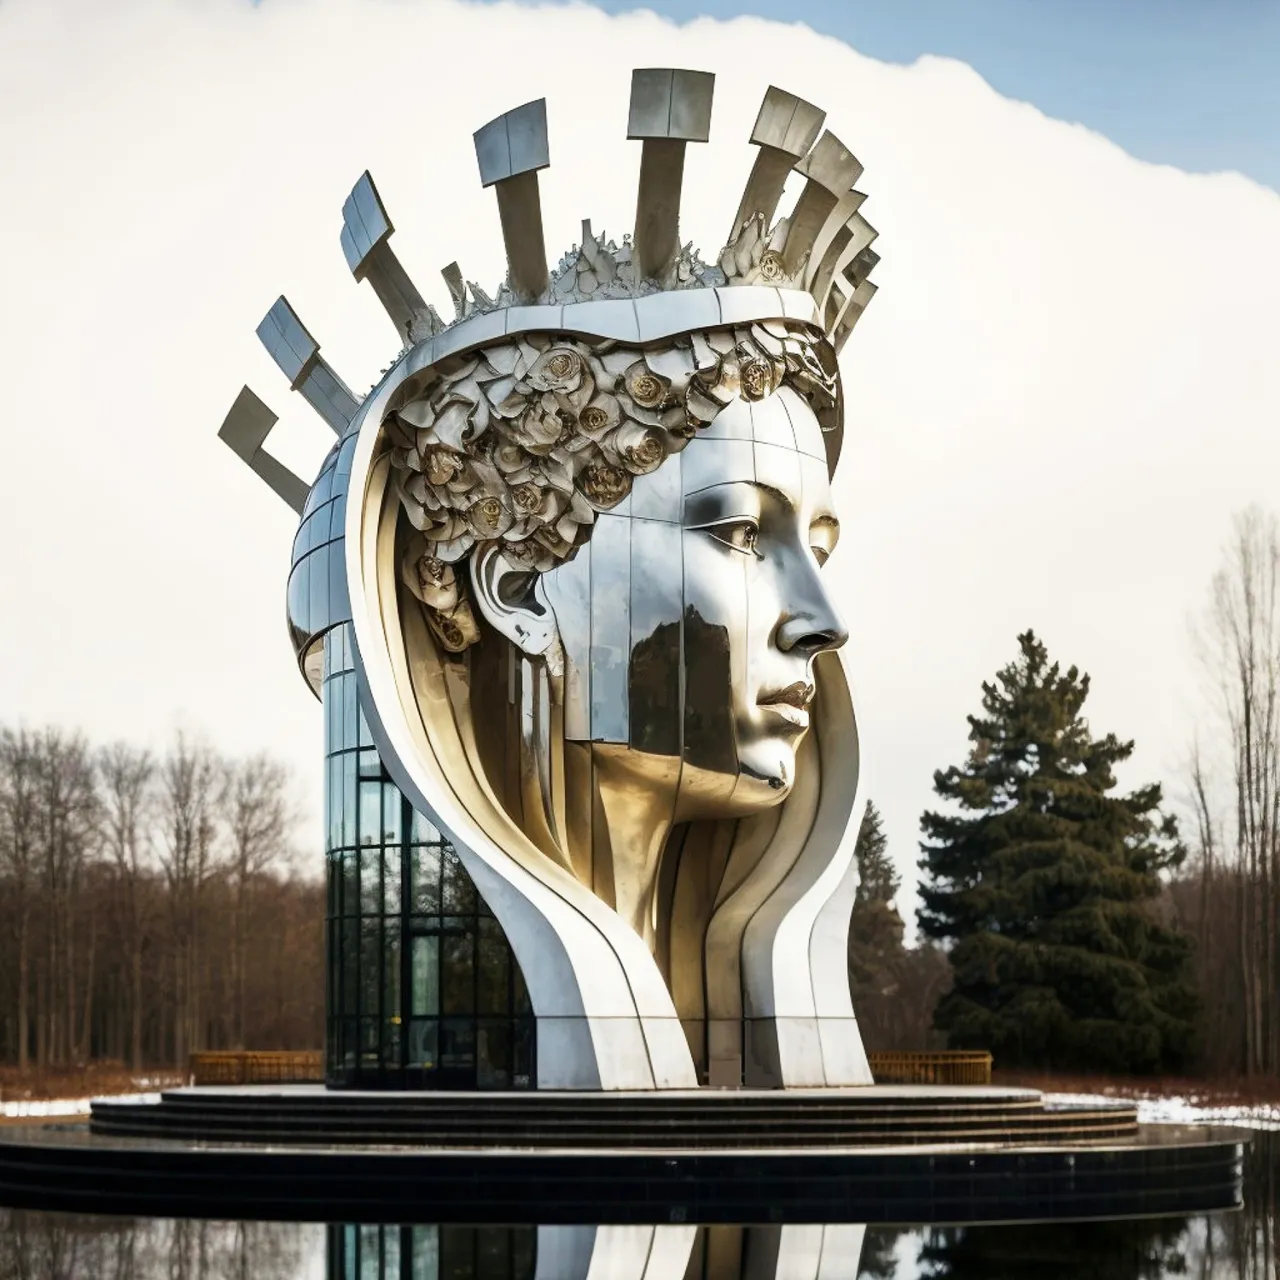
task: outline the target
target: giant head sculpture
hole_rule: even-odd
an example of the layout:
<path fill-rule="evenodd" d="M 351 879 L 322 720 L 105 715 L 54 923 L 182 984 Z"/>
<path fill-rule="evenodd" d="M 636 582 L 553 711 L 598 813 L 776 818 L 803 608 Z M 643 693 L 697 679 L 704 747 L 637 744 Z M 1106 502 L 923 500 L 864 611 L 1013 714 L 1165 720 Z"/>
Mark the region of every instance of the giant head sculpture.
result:
<path fill-rule="evenodd" d="M 447 327 L 417 295 L 385 244 L 391 228 L 367 174 L 348 203 L 344 244 L 355 272 L 369 278 L 407 341 L 403 354 L 350 418 L 356 441 L 346 513 L 346 570 L 364 709 L 384 761 L 403 790 L 450 838 L 506 931 L 523 969 L 538 1020 L 538 1071 L 543 1086 L 617 1088 L 870 1083 L 848 992 L 845 952 L 856 878 L 852 854 L 860 815 L 858 739 L 840 653 L 847 631 L 821 572 L 840 532 L 829 483 L 840 453 L 843 408 L 837 352 L 871 296 L 872 230 L 859 215 L 858 164 L 808 103 L 770 88 L 751 137 L 761 148 L 726 247 L 713 267 L 679 244 L 676 226 L 685 143 L 707 138 L 713 81 L 702 72 L 635 72 L 629 133 L 644 142 L 635 236 L 618 247 L 583 227 L 582 243 L 551 273 L 543 251 L 536 171 L 548 163 L 544 104 L 521 107 L 476 134 L 483 181 L 496 186 L 511 274 L 495 300 L 446 271 L 459 316 Z M 797 169 L 806 180 L 795 209 L 774 223 L 786 178 Z"/>

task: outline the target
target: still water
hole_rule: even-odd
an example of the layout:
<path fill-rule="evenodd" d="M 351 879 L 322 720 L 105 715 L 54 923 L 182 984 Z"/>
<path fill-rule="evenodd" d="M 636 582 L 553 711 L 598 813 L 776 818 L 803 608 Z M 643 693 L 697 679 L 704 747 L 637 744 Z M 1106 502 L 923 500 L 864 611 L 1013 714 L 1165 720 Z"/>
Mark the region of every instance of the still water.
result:
<path fill-rule="evenodd" d="M 1072 1224 L 894 1228 L 847 1225 L 512 1227 L 386 1226 L 114 1219 L 0 1210 L 0 1280 L 339 1280 L 856 1280 L 1004 1280 L 1085 1278 L 1100 1280 L 1278 1280 L 1277 1220 L 1280 1215 L 1280 1133 L 1257 1133 L 1245 1156 L 1244 1210 L 1215 1216 Z"/>

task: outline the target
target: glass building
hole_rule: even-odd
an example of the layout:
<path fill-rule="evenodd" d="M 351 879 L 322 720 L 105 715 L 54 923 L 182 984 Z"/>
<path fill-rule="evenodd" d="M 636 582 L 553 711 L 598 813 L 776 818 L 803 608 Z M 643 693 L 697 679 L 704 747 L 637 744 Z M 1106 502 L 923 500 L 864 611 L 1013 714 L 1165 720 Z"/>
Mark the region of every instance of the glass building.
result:
<path fill-rule="evenodd" d="M 289 628 L 302 670 L 324 705 L 326 862 L 326 1082 L 331 1088 L 452 1089 L 521 1089 L 535 1086 L 535 1021 L 523 977 L 499 922 L 482 899 L 451 845 L 423 814 L 416 812 L 385 771 L 363 715 L 354 660 L 344 559 L 346 488 L 355 436 L 349 436 L 330 452 L 310 493 L 295 542 L 288 592 Z"/>

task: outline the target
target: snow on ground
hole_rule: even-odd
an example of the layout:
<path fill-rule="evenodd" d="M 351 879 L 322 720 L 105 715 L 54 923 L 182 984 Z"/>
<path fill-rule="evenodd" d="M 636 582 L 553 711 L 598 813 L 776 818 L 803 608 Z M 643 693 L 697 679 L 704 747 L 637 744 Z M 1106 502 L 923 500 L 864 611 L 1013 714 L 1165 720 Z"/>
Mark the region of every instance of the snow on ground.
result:
<path fill-rule="evenodd" d="M 35 1100 L 19 1100 L 0 1102 L 0 1117 L 9 1119 L 30 1118 L 74 1117 L 88 1114 L 93 1098 L 75 1099 Z M 110 1100 L 116 1102 L 158 1102 L 161 1096 L 157 1091 L 122 1095 L 110 1095 Z"/>
<path fill-rule="evenodd" d="M 1047 1093 L 1043 1097 L 1048 1108 L 1090 1107 L 1136 1103 L 1139 1123 L 1190 1124 L 1208 1124 L 1243 1127 L 1258 1130 L 1280 1130 L 1280 1104 L 1220 1105 L 1201 1103 L 1195 1099 L 1175 1096 L 1126 1098 L 1114 1095 Z"/>

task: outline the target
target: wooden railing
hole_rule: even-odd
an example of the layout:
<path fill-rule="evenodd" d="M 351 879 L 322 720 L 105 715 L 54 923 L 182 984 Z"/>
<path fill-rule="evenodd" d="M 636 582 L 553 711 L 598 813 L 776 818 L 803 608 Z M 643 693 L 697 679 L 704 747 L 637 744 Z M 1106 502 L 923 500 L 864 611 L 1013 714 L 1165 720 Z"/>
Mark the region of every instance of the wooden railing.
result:
<path fill-rule="evenodd" d="M 324 1078 L 323 1054 L 319 1051 L 254 1052 L 249 1051 L 194 1052 L 189 1058 L 189 1074 L 194 1085 L 224 1085 L 306 1083 L 322 1082 Z"/>
<path fill-rule="evenodd" d="M 875 1052 L 867 1054 L 875 1083 L 978 1085 L 991 1084 L 992 1056 L 988 1051 L 955 1050 L 931 1052 Z"/>

